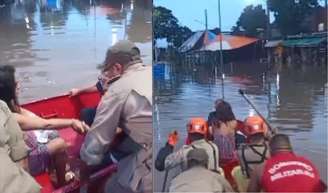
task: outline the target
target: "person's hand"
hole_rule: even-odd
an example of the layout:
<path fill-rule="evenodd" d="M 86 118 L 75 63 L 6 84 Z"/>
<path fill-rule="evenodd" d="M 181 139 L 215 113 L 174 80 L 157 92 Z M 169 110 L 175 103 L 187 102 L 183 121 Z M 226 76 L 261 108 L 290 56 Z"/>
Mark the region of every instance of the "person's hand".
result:
<path fill-rule="evenodd" d="M 83 122 L 80 121 L 76 119 L 72 119 L 72 122 L 71 127 L 77 132 L 81 134 L 85 133 L 90 129 L 88 125 Z"/>
<path fill-rule="evenodd" d="M 69 96 L 72 97 L 77 95 L 81 92 L 80 91 L 78 88 L 74 88 L 69 91 Z"/>
<path fill-rule="evenodd" d="M 168 144 L 174 147 L 178 142 L 179 140 L 179 136 L 177 131 L 175 130 L 169 134 L 168 139 Z"/>

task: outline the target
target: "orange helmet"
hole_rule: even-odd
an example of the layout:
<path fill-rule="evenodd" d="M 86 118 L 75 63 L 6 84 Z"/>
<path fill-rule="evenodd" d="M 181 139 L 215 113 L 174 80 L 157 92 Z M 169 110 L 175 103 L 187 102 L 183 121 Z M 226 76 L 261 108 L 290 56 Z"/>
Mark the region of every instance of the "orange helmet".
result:
<path fill-rule="evenodd" d="M 246 117 L 245 124 L 245 128 L 246 132 L 250 135 L 255 135 L 253 134 L 261 133 L 266 134 L 268 130 L 267 126 L 264 121 L 260 116 L 251 116 L 247 118 Z"/>
<path fill-rule="evenodd" d="M 208 126 L 207 122 L 204 118 L 198 117 L 194 118 L 193 118 L 188 122 L 187 127 L 187 132 L 190 133 L 197 133 L 205 135 L 209 134 L 208 133 Z"/>

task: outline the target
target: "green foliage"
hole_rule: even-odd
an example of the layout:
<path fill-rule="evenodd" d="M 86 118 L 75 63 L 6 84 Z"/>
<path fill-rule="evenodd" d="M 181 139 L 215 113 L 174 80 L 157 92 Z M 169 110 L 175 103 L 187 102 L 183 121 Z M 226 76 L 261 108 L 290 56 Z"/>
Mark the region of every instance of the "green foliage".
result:
<path fill-rule="evenodd" d="M 180 26 L 178 23 L 178 19 L 173 15 L 171 10 L 165 8 L 160 6 L 156 7 L 154 7 L 153 14 L 153 25 L 154 37 L 155 39 L 160 38 L 167 38 L 167 41 L 171 43 L 176 47 L 179 47 L 186 39 L 190 37 L 192 33 L 190 29 L 188 27 L 184 26 Z"/>
<path fill-rule="evenodd" d="M 242 32 L 240 32 L 240 28 L 244 29 L 245 31 L 244 35 L 253 36 L 259 36 L 266 28 L 267 17 L 265 11 L 262 7 L 261 5 L 256 6 L 250 5 L 245 8 L 244 9 L 235 25 L 237 26 L 233 26 L 232 30 L 234 34 L 238 34 Z"/>
<path fill-rule="evenodd" d="M 270 10 L 274 12 L 275 19 L 275 23 L 276 21 L 278 27 L 283 35 L 290 35 L 297 34 L 302 32 L 304 33 L 309 32 L 308 25 L 305 24 L 305 19 L 311 15 L 311 14 L 316 7 L 318 7 L 318 0 L 297 0 L 299 1 L 291 0 L 268 0 L 268 5 Z"/>

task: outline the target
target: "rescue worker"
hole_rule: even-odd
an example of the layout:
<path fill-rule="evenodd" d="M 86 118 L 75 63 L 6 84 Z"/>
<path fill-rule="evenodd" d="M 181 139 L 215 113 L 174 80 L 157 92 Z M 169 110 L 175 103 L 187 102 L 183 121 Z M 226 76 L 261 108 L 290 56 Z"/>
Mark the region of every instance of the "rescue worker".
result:
<path fill-rule="evenodd" d="M 105 94 L 107 90 L 109 85 L 114 82 L 120 78 L 120 74 L 119 73 L 106 70 L 107 71 L 102 71 L 102 73 L 98 76 L 98 80 L 95 85 L 92 85 L 88 87 L 79 89 L 80 88 L 74 88 L 69 91 L 69 96 L 72 97 L 85 93 L 88 93 L 97 92 L 102 96 Z M 87 125 L 91 126 L 94 120 L 95 114 L 96 116 L 96 107 L 88 107 L 90 108 L 85 108 L 81 109 L 80 116 L 80 120 L 84 121 Z M 132 53 L 135 54 L 131 57 L 136 57 L 135 60 L 136 60 L 140 57 L 140 53 L 139 50 L 136 50 L 136 53 Z M 101 68 L 104 66 L 98 66 Z"/>
<path fill-rule="evenodd" d="M 28 149 L 25 143 L 23 138 L 23 134 L 18 124 L 10 110 L 4 101 L 0 100 L 0 169 L 1 173 L 0 178 L 0 192 L 5 193 L 40 193 L 40 187 L 37 183 L 24 169 L 28 170 L 28 164 L 25 162 L 27 161 Z"/>
<path fill-rule="evenodd" d="M 266 161 L 264 165 L 258 165 L 254 167 L 260 167 L 255 171 L 263 171 L 261 172 L 252 172 L 250 182 L 248 188 L 248 192 L 257 192 L 261 191 L 268 192 L 323 192 L 327 189 L 325 184 L 321 180 L 317 168 L 308 160 L 304 158 L 293 153 L 292 147 L 288 136 L 283 134 L 277 134 L 273 136 L 269 143 L 270 151 L 271 158 Z"/>
<path fill-rule="evenodd" d="M 247 189 L 249 179 L 251 172 L 253 172 L 255 164 L 256 165 L 264 164 L 264 161 L 269 157 L 269 153 L 268 146 L 266 142 L 266 139 L 268 135 L 268 128 L 267 126 L 261 117 L 256 115 L 257 116 L 251 116 L 247 118 L 244 122 L 245 127 L 244 130 L 248 135 L 247 139 L 247 143 L 241 144 L 237 151 L 240 165 L 233 169 L 233 175 L 238 187 L 239 192 L 245 192 Z"/>
<path fill-rule="evenodd" d="M 226 192 L 233 192 L 232 188 L 228 181 L 221 175 L 207 169 L 209 158 L 207 152 L 203 149 L 193 149 L 188 152 L 187 157 L 187 165 L 188 169 L 177 176 L 171 181 L 170 185 L 169 192 L 211 192 L 215 193 Z"/>
<path fill-rule="evenodd" d="M 251 116 L 247 118 L 246 119 L 244 123 L 245 125 L 245 131 L 246 131 L 248 135 L 247 139 L 248 143 L 242 144 L 238 150 L 238 155 L 243 173 L 244 174 L 249 178 L 250 174 L 254 168 L 254 165 L 263 164 L 265 160 L 269 157 L 268 144 L 267 146 L 266 140 L 268 137 L 268 128 L 267 126 L 261 117 L 256 115 L 257 116 Z"/>
<path fill-rule="evenodd" d="M 116 133 L 116 128 L 121 127 L 126 136 L 122 143 L 118 144 L 119 148 L 128 155 L 118 161 L 118 172 L 112 176 L 106 185 L 105 192 L 113 192 L 117 193 L 124 192 L 152 192 L 152 116 L 152 75 L 151 66 L 144 65 L 139 58 L 135 58 L 135 53 L 140 51 L 131 41 L 122 40 L 113 45 L 107 52 L 103 72 L 120 73 L 120 78 L 108 86 L 106 93 L 102 97 L 97 109 L 95 119 L 90 130 L 87 134 L 81 148 L 80 157 L 90 166 L 100 165 L 108 153 L 110 145 L 114 138 Z"/>
<path fill-rule="evenodd" d="M 216 172 L 220 172 L 218 163 L 219 158 L 218 149 L 216 145 L 212 142 L 207 140 L 208 128 L 206 120 L 202 118 L 196 117 L 198 118 L 193 118 L 188 122 L 187 127 L 188 137 L 190 141 L 190 145 L 183 145 L 180 149 L 175 152 L 173 150 L 178 141 L 177 132 L 170 133 L 169 139 L 165 146 L 161 148 L 158 154 L 155 162 L 155 166 L 157 170 L 162 171 L 166 169 L 170 169 L 177 166 L 181 166 L 181 170 L 183 171 L 187 169 L 187 154 L 190 150 L 195 149 L 205 149 L 209 157 L 208 166 L 209 169 Z"/>

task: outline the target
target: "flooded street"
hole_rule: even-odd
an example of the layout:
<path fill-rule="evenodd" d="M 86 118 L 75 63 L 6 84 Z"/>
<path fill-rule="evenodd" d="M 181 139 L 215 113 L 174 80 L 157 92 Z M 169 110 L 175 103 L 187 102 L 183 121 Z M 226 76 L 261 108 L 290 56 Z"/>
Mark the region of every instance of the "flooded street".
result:
<path fill-rule="evenodd" d="M 140 49 L 145 64 L 152 65 L 152 11 L 153 5 L 151 0 L 12 0 L 12 3 L 0 8 L 0 65 L 10 65 L 15 66 L 20 87 L 19 100 L 22 103 L 67 93 L 72 88 L 81 88 L 95 83 L 99 74 L 97 66 L 103 62 L 107 49 L 119 40 L 126 39 L 135 42 Z M 317 66 L 303 66 L 285 67 L 268 70 L 267 65 L 254 62 L 227 63 L 224 67 L 225 78 L 222 82 L 218 68 L 210 65 L 184 65 L 169 63 L 165 65 L 165 73 L 160 75 L 154 75 L 154 88 L 153 92 L 154 100 L 154 133 L 155 157 L 159 148 L 166 143 L 168 134 L 173 130 L 179 130 L 181 146 L 186 136 L 186 123 L 192 117 L 202 117 L 207 118 L 209 113 L 214 110 L 214 101 L 219 98 L 223 98 L 230 103 L 237 118 L 242 121 L 250 114 L 255 113 L 238 91 L 242 88 L 249 98 L 269 122 L 281 132 L 290 135 L 295 152 L 311 160 L 317 167 L 323 180 L 327 183 L 327 156 L 328 96 L 327 67 Z M 154 169 L 154 191 L 160 191 L 163 183 L 163 172 L 159 172 Z"/>
<path fill-rule="evenodd" d="M 280 128 L 280 132 L 288 134 L 291 138 L 293 147 L 297 154 L 303 155 L 313 161 L 319 170 L 324 181 L 327 182 L 327 96 L 328 98 L 327 76 L 325 67 L 289 68 L 283 68 L 279 70 L 274 70 L 266 71 L 265 64 L 245 63 L 235 63 L 224 66 L 225 77 L 224 86 L 224 99 L 230 103 L 235 114 L 238 119 L 243 120 L 252 112 L 251 108 L 245 100 L 238 94 L 238 89 L 243 89 L 251 100 L 262 114 L 267 117 L 272 126 Z M 215 68 L 208 66 L 191 66 L 167 65 L 166 71 L 164 75 L 155 77 L 154 83 L 155 85 L 154 96 L 156 96 L 156 114 L 153 118 L 159 120 L 158 124 L 155 124 L 156 145 L 157 149 L 165 144 L 169 132 L 176 128 L 180 134 L 180 144 L 184 141 L 186 134 L 185 126 L 189 118 L 197 116 L 207 118 L 209 112 L 214 110 L 214 101 L 219 98 L 222 98 L 222 85 L 221 78 L 215 75 Z M 163 173 L 156 171 L 155 178 L 156 186 L 156 191 L 160 190 L 162 186 Z"/>
<path fill-rule="evenodd" d="M 19 98 L 21 103 L 65 93 L 73 87 L 87 86 L 96 82 L 99 72 L 96 67 L 103 62 L 107 48 L 115 43 L 117 40 L 126 39 L 133 41 L 140 48 L 144 62 L 151 65 L 151 44 L 152 32 L 151 25 L 152 17 L 151 13 L 152 7 L 152 2 L 148 0 L 135 1 L 131 0 L 99 1 L 89 0 L 17 0 L 14 2 L 4 7 L 0 8 L 0 65 L 7 64 L 12 65 L 16 67 L 21 89 Z"/>

